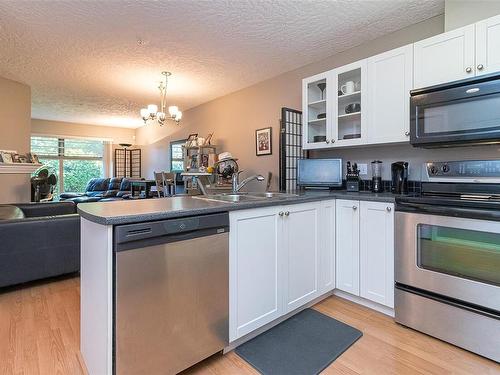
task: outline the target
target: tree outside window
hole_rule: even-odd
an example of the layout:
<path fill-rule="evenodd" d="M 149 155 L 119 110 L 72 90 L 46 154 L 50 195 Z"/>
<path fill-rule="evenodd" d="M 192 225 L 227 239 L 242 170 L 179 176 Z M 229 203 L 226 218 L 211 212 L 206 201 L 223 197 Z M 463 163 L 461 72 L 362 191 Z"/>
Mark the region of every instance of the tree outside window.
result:
<path fill-rule="evenodd" d="M 104 143 L 98 140 L 68 139 L 52 137 L 45 137 L 33 136 L 31 139 L 31 152 L 38 155 L 41 163 L 47 166 L 51 173 L 55 173 L 58 178 L 58 183 L 55 190 L 55 194 L 58 195 L 62 192 L 84 192 L 89 179 L 103 177 L 104 173 L 103 157 L 104 153 Z"/>

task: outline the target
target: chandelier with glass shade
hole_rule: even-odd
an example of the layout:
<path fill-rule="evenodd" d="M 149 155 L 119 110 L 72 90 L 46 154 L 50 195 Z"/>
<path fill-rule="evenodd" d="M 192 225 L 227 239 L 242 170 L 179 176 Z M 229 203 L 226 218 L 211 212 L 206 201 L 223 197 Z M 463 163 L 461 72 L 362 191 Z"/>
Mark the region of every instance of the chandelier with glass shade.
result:
<path fill-rule="evenodd" d="M 145 124 L 150 120 L 156 120 L 160 126 L 163 126 L 167 120 L 171 120 L 176 122 L 178 125 L 182 117 L 182 113 L 177 106 L 168 106 L 168 113 L 166 112 L 167 106 L 167 102 L 166 97 L 167 93 L 168 77 L 172 74 L 171 72 L 163 71 L 162 74 L 164 77 L 164 81 L 161 81 L 158 87 L 160 91 L 160 109 L 158 112 L 158 106 L 154 104 L 147 105 L 147 108 L 143 108 L 140 110 L 140 114 Z"/>

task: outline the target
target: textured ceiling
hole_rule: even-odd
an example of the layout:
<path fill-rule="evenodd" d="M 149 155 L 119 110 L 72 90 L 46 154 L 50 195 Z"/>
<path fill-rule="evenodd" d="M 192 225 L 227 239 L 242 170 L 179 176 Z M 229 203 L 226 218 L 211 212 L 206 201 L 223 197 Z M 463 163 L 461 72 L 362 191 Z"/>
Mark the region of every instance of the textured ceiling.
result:
<path fill-rule="evenodd" d="M 145 104 L 158 101 L 157 85 L 163 69 L 173 71 L 169 86 L 169 101 L 184 110 L 279 74 L 321 59 L 382 35 L 442 13 L 444 8 L 444 0 L 336 1 L 249 0 L 229 1 L 216 0 L 130 1 L 0 1 L 0 76 L 26 83 L 32 87 L 32 118 L 117 126 L 141 126 L 137 111 Z"/>

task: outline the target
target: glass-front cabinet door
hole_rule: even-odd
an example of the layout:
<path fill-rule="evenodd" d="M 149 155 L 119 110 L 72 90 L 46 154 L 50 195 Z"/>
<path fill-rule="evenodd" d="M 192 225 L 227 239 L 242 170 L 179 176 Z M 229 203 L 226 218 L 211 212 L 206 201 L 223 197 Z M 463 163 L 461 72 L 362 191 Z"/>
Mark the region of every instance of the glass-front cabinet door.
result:
<path fill-rule="evenodd" d="M 331 83 L 331 72 L 327 72 L 303 79 L 302 93 L 303 93 L 303 149 L 314 149 L 331 147 L 330 141 L 333 137 L 331 133 L 331 102 L 330 98 L 332 90 Z"/>
<path fill-rule="evenodd" d="M 332 121 L 332 132 L 335 136 L 334 141 L 335 146 L 344 146 L 361 144 L 366 136 L 367 85 L 366 80 L 366 75 L 367 67 L 366 60 L 362 60 L 333 70 L 332 78 L 335 89 L 333 93 L 335 103 L 332 107 L 336 108 Z"/>

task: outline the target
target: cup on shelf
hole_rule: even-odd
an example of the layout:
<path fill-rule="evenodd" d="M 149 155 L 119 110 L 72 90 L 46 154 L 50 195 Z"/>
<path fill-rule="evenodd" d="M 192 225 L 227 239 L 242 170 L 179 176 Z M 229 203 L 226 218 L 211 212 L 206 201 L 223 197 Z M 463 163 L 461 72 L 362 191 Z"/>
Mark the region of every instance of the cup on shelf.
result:
<path fill-rule="evenodd" d="M 341 91 L 343 95 L 352 94 L 354 91 L 355 93 L 355 82 L 353 81 L 348 81 L 343 85 L 341 85 L 340 90 Z"/>
<path fill-rule="evenodd" d="M 347 105 L 344 110 L 345 110 L 345 114 L 356 113 L 354 112 L 359 112 L 361 111 L 361 107 L 360 103 L 352 103 L 348 105 Z"/>

